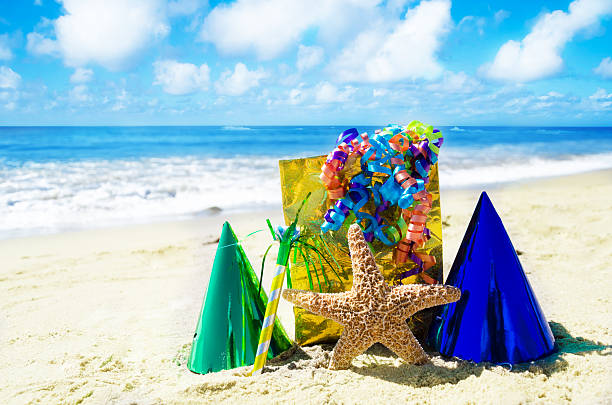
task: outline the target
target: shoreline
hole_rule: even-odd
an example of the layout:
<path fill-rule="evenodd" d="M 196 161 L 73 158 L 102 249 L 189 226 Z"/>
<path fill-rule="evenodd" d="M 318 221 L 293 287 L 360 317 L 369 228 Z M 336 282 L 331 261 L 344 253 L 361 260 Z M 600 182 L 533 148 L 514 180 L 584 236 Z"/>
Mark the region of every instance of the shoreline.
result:
<path fill-rule="evenodd" d="M 125 230 L 129 228 L 147 227 L 159 225 L 176 226 L 180 224 L 197 223 L 207 224 L 209 222 L 221 224 L 225 221 L 218 221 L 214 219 L 229 217 L 241 218 L 255 213 L 260 214 L 264 217 L 273 216 L 279 212 L 282 218 L 282 204 L 279 202 L 277 207 L 269 206 L 254 206 L 251 210 L 237 209 L 223 210 L 213 206 L 204 209 L 200 212 L 211 210 L 215 212 L 207 215 L 195 215 L 182 219 L 172 218 L 161 219 L 157 218 L 149 220 L 143 219 L 135 222 L 124 224 L 115 223 L 108 225 L 100 225 L 92 227 L 76 227 L 32 233 L 19 234 L 12 236 L 0 234 L 0 243 L 11 240 L 44 237 L 51 237 L 64 234 L 77 234 L 83 232 L 93 232 L 107 230 Z M 600 176 L 608 176 L 612 182 L 612 169 L 600 169 L 578 174 L 551 176 L 523 179 L 508 182 L 492 183 L 481 185 L 473 185 L 455 188 L 441 186 L 441 194 L 459 195 L 486 190 L 502 190 L 525 186 L 529 187 L 553 183 L 560 179 L 570 179 L 577 180 L 581 177 L 589 175 Z"/>
<path fill-rule="evenodd" d="M 503 398 L 502 402 L 605 403 L 612 394 L 612 386 L 599 383 L 612 378 L 612 299 L 608 296 L 612 286 L 612 170 L 608 170 L 486 189 L 508 232 L 546 318 L 553 325 L 561 351 L 535 363 L 518 366 L 513 370 L 433 356 L 432 365 L 423 367 L 408 365 L 376 346 L 357 358 L 350 370 L 336 372 L 299 360 L 326 352 L 326 347 L 314 346 L 287 359 L 299 365 L 295 370 L 285 365 L 256 379 L 242 377 L 240 369 L 204 375 L 193 374 L 186 369 L 185 361 L 203 301 L 223 222 L 229 220 L 257 274 L 270 237 L 265 221 L 267 217 L 276 225 L 283 219 L 282 210 L 225 214 L 191 220 L 96 229 L 0 240 L 0 296 L 7 298 L 0 303 L 0 379 L 0 397 L 4 403 L 187 403 L 247 401 L 257 403 L 310 401 L 359 403 L 374 396 L 385 402 L 459 403 L 490 402 L 491 398 Z M 443 268 L 447 275 L 481 190 L 441 190 L 443 231 Z M 292 306 L 281 299 L 278 316 L 291 338 L 293 334 Z M 263 286 L 269 290 L 275 252 L 267 258 Z M 245 237 L 259 228 L 261 232 Z"/>

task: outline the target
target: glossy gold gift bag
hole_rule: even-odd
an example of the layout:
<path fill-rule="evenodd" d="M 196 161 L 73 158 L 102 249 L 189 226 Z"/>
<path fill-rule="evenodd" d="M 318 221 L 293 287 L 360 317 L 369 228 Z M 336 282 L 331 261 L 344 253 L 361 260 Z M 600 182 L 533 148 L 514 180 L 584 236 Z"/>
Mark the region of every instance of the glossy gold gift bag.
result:
<path fill-rule="evenodd" d="M 347 218 L 340 230 L 320 233 L 324 215 L 332 203 L 327 197 L 326 189 L 319 178 L 326 156 L 279 161 L 284 215 L 287 226 L 293 220 L 299 207 L 310 191 L 311 194 L 300 214 L 299 221 L 301 236 L 312 248 L 303 250 L 293 249 L 290 259 L 290 273 L 292 288 L 325 292 L 340 292 L 350 290 L 352 283 L 351 261 L 348 253 L 347 230 L 354 221 L 354 217 Z M 431 168 L 427 190 L 432 194 L 432 207 L 427 216 L 427 225 L 431 238 L 416 253 L 424 253 L 435 257 L 437 263 L 427 270 L 425 277 L 441 282 L 442 274 L 442 235 L 438 175 L 438 165 L 434 164 Z M 294 307 L 295 321 L 295 341 L 301 345 L 337 341 L 342 331 L 342 326 L 328 319 L 318 316 L 298 307 Z M 402 273 L 416 266 L 411 260 L 396 266 L 394 259 L 394 246 L 387 246 L 376 239 L 370 243 L 377 262 L 389 284 L 423 283 L 423 274 L 418 274 L 403 278 Z M 431 310 L 424 310 L 419 312 L 409 320 L 409 326 L 420 341 L 424 341 L 431 319 Z M 396 223 L 402 211 L 396 206 L 385 211 L 382 215 L 391 223 Z M 361 171 L 358 161 L 347 164 L 345 175 L 349 178 Z M 365 206 L 364 211 L 374 214 L 375 208 L 371 202 Z"/>

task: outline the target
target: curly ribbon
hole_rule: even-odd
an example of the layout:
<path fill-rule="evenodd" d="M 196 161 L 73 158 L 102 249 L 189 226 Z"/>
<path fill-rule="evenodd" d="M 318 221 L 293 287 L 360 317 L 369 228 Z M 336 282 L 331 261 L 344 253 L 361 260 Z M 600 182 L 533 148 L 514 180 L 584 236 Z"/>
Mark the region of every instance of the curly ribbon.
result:
<path fill-rule="evenodd" d="M 324 222 L 321 226 L 322 233 L 339 230 L 349 215 L 353 214 L 362 226 L 366 240 L 370 242 L 376 239 L 388 246 L 396 246 L 395 261 L 400 264 L 410 260 L 415 263 L 415 267 L 398 275 L 395 283 L 419 273 L 424 281 L 431 284 L 437 282 L 424 272 L 435 264 L 435 257 L 421 253 L 416 253 L 415 249 L 423 247 L 430 236 L 426 226 L 427 216 L 432 206 L 432 197 L 425 187 L 429 182 L 430 169 L 438 160 L 437 156 L 443 141 L 441 131 L 413 120 L 408 126 L 391 125 L 374 133 L 371 137 L 366 133 L 359 134 L 356 128 L 346 129 L 338 136 L 335 147 L 322 167 L 320 178 L 328 192 L 328 197 L 335 202 L 324 216 Z M 353 156 L 360 156 L 361 172 L 347 182 L 342 176 L 347 160 Z M 388 224 L 381 214 L 394 205 L 402 208 L 402 214 L 396 224 Z M 374 215 L 361 210 L 370 200 L 376 207 Z"/>

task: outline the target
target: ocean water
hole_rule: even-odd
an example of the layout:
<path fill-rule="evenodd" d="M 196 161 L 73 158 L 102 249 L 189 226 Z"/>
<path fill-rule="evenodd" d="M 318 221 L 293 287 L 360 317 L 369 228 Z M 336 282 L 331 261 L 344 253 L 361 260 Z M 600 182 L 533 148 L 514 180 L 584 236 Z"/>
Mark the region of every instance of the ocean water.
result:
<path fill-rule="evenodd" d="M 224 127 L 0 127 L 0 238 L 4 238 L 120 224 L 192 218 L 216 212 L 274 208 L 280 210 L 281 196 L 278 166 L 278 159 L 326 154 L 333 148 L 337 134 L 349 127 L 331 126 L 255 127 L 228 126 Z M 441 127 L 445 140 L 439 156 L 441 189 L 489 186 L 500 183 L 587 172 L 612 167 L 612 128 Z M 377 127 L 356 127 L 360 131 L 372 132 Z"/>

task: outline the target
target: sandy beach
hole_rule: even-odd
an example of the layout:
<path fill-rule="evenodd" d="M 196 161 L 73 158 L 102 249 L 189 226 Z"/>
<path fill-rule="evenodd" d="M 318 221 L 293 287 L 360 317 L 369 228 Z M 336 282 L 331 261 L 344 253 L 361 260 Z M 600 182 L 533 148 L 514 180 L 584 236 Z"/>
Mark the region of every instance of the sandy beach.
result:
<path fill-rule="evenodd" d="M 256 378 L 245 377 L 244 368 L 206 375 L 191 374 L 185 364 L 208 280 L 222 224 L 227 218 L 240 238 L 265 226 L 266 217 L 280 224 L 282 211 L 218 215 L 197 220 L 75 232 L 0 241 L 0 402 L 12 404 L 39 403 L 95 404 L 244 403 L 415 403 L 453 404 L 474 403 L 568 403 L 587 404 L 612 402 L 612 170 L 490 188 L 488 192 L 505 225 L 559 345 L 559 352 L 540 361 L 509 368 L 443 358 L 432 353 L 432 365 L 421 366 L 406 365 L 381 346 L 375 346 L 355 360 L 350 371 L 332 371 L 322 368 L 331 346 L 299 348 L 270 364 L 269 371 Z M 442 190 L 444 269 L 447 274 L 481 190 Z M 270 238 L 266 231 L 245 238 L 243 247 L 257 268 Z M 291 305 L 281 300 L 280 318 L 290 335 L 294 332 Z M 274 256 L 268 262 L 264 286 L 269 286 Z"/>

